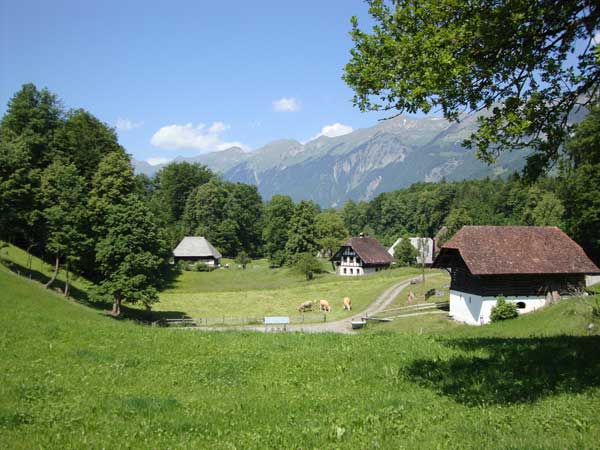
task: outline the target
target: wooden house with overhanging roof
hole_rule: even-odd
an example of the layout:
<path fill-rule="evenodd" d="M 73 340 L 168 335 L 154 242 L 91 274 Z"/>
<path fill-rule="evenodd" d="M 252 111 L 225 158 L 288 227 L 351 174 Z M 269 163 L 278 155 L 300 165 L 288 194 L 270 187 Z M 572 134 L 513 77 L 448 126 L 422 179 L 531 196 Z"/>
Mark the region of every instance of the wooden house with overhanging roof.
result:
<path fill-rule="evenodd" d="M 432 267 L 448 269 L 451 277 L 450 292 L 450 316 L 459 321 L 475 325 L 489 323 L 491 311 L 499 296 L 504 296 L 508 302 L 516 303 L 520 313 L 528 313 L 562 297 L 582 293 L 585 288 L 585 275 L 590 274 L 600 274 L 600 270 L 587 256 L 582 248 L 557 227 L 503 226 L 464 226 L 456 235 L 443 245 Z"/>
<path fill-rule="evenodd" d="M 205 238 L 200 236 L 186 236 L 176 247 L 173 252 L 175 261 L 200 262 L 204 263 L 210 266 L 219 267 L 222 256 L 218 250 Z"/>
<path fill-rule="evenodd" d="M 374 237 L 365 236 L 361 234 L 359 237 L 352 237 L 342 245 L 338 251 L 334 254 L 330 260 L 336 265 L 336 271 L 338 275 L 345 276 L 358 276 L 377 272 L 389 268 L 394 259 L 380 243 Z"/>

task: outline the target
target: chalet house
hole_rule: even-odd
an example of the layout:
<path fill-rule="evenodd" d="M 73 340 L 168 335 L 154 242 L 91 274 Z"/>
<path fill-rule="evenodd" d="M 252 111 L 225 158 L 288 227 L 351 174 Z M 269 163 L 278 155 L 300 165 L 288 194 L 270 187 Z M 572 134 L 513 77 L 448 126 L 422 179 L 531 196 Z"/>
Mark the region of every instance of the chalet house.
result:
<path fill-rule="evenodd" d="M 582 248 L 557 227 L 495 226 L 465 226 L 441 248 L 432 267 L 447 269 L 451 275 L 450 294 L 450 316 L 459 321 L 474 325 L 490 323 L 490 314 L 499 296 L 504 296 L 508 302 L 516 303 L 520 313 L 533 311 L 562 296 L 568 296 L 585 290 L 585 274 L 599 274 L 600 270 L 587 256 Z"/>
<path fill-rule="evenodd" d="M 388 268 L 394 260 L 387 251 L 375 238 L 361 235 L 361 236 L 351 238 L 340 247 L 330 260 L 337 266 L 337 274 L 343 276 L 354 276 L 363 275 L 376 272 Z"/>
<path fill-rule="evenodd" d="M 202 262 L 210 266 L 216 267 L 220 265 L 220 261 L 222 256 L 205 237 L 187 236 L 176 247 L 173 252 L 176 261 Z"/>
<path fill-rule="evenodd" d="M 418 254 L 416 258 L 417 264 L 421 265 L 424 259 L 425 266 L 429 267 L 433 264 L 434 248 L 434 240 L 430 238 L 420 237 L 410 237 L 409 239 L 412 246 L 417 250 Z M 388 253 L 393 257 L 397 246 L 401 243 L 403 238 L 398 238 L 392 246 L 388 249 Z"/>

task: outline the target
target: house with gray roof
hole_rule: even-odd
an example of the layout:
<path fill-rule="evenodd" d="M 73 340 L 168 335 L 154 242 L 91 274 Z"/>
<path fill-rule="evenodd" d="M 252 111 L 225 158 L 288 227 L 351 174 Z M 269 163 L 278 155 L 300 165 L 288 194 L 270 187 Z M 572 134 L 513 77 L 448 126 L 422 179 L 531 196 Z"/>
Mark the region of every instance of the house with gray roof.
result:
<path fill-rule="evenodd" d="M 220 265 L 220 261 L 222 257 L 220 253 L 205 237 L 197 236 L 186 236 L 176 247 L 173 252 L 176 261 L 202 262 L 210 266 L 216 267 Z"/>

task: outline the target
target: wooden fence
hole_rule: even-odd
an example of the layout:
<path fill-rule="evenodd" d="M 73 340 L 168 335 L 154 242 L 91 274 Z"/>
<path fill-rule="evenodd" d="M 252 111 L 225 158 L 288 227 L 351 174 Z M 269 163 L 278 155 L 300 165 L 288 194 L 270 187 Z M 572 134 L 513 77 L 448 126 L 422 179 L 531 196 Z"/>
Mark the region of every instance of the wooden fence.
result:
<path fill-rule="evenodd" d="M 264 316 L 228 316 L 206 317 L 196 317 L 182 316 L 178 318 L 167 318 L 159 319 L 151 324 L 155 326 L 177 326 L 200 327 L 240 326 L 250 326 L 255 325 L 260 326 L 264 325 Z M 314 323 L 327 321 L 327 313 L 314 312 L 312 313 L 297 314 L 288 316 L 290 320 L 290 324 Z"/>

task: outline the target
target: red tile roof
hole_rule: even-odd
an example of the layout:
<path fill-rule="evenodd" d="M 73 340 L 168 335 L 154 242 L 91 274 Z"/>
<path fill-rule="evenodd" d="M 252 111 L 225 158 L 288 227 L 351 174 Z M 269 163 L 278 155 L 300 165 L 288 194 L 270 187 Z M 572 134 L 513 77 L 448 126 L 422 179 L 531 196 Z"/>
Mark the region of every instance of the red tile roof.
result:
<path fill-rule="evenodd" d="M 388 252 L 375 238 L 367 236 L 363 237 L 355 237 L 351 238 L 342 245 L 342 247 L 352 247 L 354 251 L 358 254 L 365 264 L 370 265 L 385 265 L 390 264 L 395 260 Z M 335 259 L 337 254 L 331 259 Z"/>
<path fill-rule="evenodd" d="M 448 250 L 454 249 L 458 251 L 473 275 L 516 274 L 600 273 L 600 269 L 588 258 L 582 248 L 557 227 L 509 226 L 465 226 L 443 246 L 433 267 L 444 267 L 441 262 Z"/>

